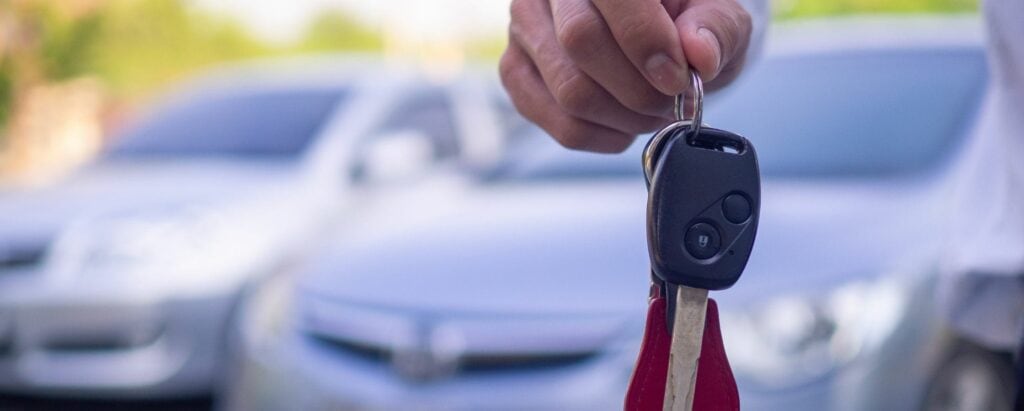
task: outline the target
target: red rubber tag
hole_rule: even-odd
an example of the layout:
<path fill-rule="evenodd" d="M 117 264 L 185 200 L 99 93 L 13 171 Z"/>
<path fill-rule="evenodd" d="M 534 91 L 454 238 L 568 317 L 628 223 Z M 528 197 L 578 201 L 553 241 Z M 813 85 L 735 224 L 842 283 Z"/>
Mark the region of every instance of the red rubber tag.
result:
<path fill-rule="evenodd" d="M 659 294 L 651 299 L 648 311 L 644 337 L 638 358 L 625 399 L 624 406 L 625 411 L 662 411 L 668 370 L 669 353 L 671 338 L 668 332 L 666 320 L 666 300 Z M 698 364 L 697 377 L 693 407 L 693 411 L 738 411 L 740 407 L 738 391 L 724 348 L 719 323 L 719 317 L 716 302 L 709 298 L 700 358 Z"/>

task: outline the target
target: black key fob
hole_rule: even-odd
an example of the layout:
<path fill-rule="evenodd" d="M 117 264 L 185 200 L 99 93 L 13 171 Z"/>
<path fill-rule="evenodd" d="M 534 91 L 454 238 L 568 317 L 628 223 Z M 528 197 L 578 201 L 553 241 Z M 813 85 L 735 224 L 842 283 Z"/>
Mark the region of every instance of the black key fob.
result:
<path fill-rule="evenodd" d="M 740 277 L 748 260 L 756 235 L 760 202 L 760 181 L 758 163 L 754 147 L 747 139 L 727 131 L 701 126 L 695 135 L 692 124 L 668 127 L 655 152 L 649 190 L 647 231 L 653 271 L 657 277 L 670 283 L 711 290 L 720 290 L 732 286 Z"/>

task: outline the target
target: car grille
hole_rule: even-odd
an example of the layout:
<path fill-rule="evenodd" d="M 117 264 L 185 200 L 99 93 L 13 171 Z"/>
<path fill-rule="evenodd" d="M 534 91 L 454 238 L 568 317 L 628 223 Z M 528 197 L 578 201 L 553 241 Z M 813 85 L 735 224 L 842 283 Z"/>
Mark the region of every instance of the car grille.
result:
<path fill-rule="evenodd" d="M 457 364 L 458 373 L 476 373 L 534 371 L 570 366 L 581 363 L 596 356 L 598 352 L 578 352 L 576 353 L 512 354 L 469 354 L 459 357 Z M 321 345 L 329 348 L 363 360 L 384 365 L 390 363 L 393 353 L 391 349 L 332 338 L 327 336 L 313 335 L 312 338 Z"/>
<path fill-rule="evenodd" d="M 9 356 L 13 349 L 13 322 L 11 314 L 0 310 L 0 357 Z"/>
<path fill-rule="evenodd" d="M 90 352 L 115 351 L 143 347 L 154 343 L 164 334 L 161 327 L 144 327 L 135 329 L 115 330 L 92 330 L 86 333 L 78 332 L 69 332 L 62 334 L 48 336 L 42 345 L 47 351 L 72 353 L 77 352 Z"/>
<path fill-rule="evenodd" d="M 484 373 L 502 371 L 527 371 L 566 367 L 582 363 L 594 357 L 597 353 L 574 353 L 570 354 L 542 354 L 520 355 L 474 355 L 466 356 L 461 363 L 460 370 L 467 373 L 478 372 Z"/>
<path fill-rule="evenodd" d="M 23 268 L 39 264 L 45 256 L 47 249 L 46 244 L 0 244 L 0 270 Z"/>
<path fill-rule="evenodd" d="M 319 348 L 329 350 L 344 358 L 388 366 L 404 377 L 411 379 L 434 379 L 461 373 L 516 372 L 533 372 L 580 364 L 607 351 L 614 344 L 630 317 L 622 314 L 528 315 L 472 315 L 464 313 L 444 316 L 411 315 L 403 311 L 340 303 L 312 295 L 302 302 L 300 328 L 305 337 Z"/>

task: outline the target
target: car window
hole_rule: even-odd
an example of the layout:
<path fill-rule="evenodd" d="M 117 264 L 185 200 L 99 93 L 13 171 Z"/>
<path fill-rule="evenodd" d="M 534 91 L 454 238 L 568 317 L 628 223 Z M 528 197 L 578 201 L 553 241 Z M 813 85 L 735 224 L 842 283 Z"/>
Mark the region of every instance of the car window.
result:
<path fill-rule="evenodd" d="M 867 51 L 771 58 L 754 67 L 723 94 L 711 96 L 706 104 L 705 121 L 716 127 L 732 131 L 749 138 L 757 148 L 762 175 L 788 178 L 885 176 L 923 171 L 945 158 L 963 139 L 979 105 L 986 79 L 985 55 L 977 48 L 903 51 Z M 641 177 L 640 154 L 648 136 L 642 136 L 625 153 L 612 155 L 575 152 L 560 148 L 533 127 L 530 139 L 509 152 L 505 162 L 490 174 L 490 178 L 517 180 L 539 180 L 573 178 Z"/>
<path fill-rule="evenodd" d="M 450 99 L 444 89 L 439 87 L 431 87 L 415 90 L 408 96 L 402 99 L 383 120 L 376 132 L 370 133 L 369 136 L 381 136 L 410 131 L 421 133 L 429 137 L 434 147 L 434 155 L 437 159 L 453 157 L 458 154 L 459 149 L 458 138 Z M 373 143 L 368 141 L 364 144 Z"/>
<path fill-rule="evenodd" d="M 107 154 L 112 157 L 157 156 L 228 156 L 251 157 L 294 157 L 301 153 L 320 129 L 346 93 L 342 88 L 311 88 L 302 89 L 226 92 L 219 92 L 188 97 L 174 102 L 150 116 L 117 137 Z"/>
<path fill-rule="evenodd" d="M 705 118 L 711 124 L 746 136 L 755 142 L 763 174 L 781 176 L 883 176 L 920 171 L 940 161 L 956 148 L 976 114 L 985 86 L 987 69 L 983 52 L 979 49 L 930 50 L 842 53 L 776 58 L 758 67 L 708 109 Z"/>

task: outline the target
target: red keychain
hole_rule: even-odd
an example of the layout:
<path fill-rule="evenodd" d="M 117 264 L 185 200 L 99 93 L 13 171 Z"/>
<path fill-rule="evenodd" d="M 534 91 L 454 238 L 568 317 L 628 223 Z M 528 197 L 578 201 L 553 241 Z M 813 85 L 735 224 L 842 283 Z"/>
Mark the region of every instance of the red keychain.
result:
<path fill-rule="evenodd" d="M 624 409 L 628 411 L 660 411 L 664 408 L 665 389 L 667 381 L 671 338 L 666 321 L 666 299 L 660 293 L 660 288 L 654 287 L 648 310 L 645 333 L 637 362 L 626 396 Z M 709 299 L 698 367 L 693 406 L 693 410 L 706 411 L 733 411 L 741 409 L 737 387 L 724 348 L 719 325 L 717 306 L 713 299 Z"/>

